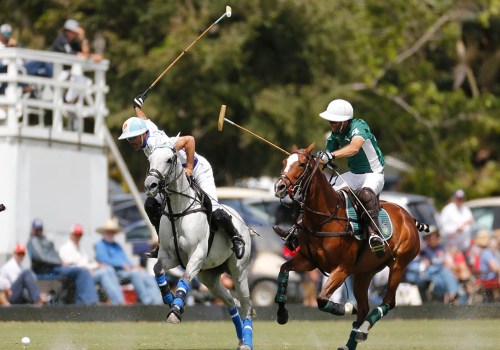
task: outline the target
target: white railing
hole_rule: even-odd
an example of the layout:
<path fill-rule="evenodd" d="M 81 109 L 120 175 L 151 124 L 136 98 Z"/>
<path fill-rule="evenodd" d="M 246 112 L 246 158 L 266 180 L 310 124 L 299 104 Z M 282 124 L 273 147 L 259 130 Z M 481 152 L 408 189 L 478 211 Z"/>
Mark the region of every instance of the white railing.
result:
<path fill-rule="evenodd" d="M 76 142 L 102 145 L 104 141 L 103 127 L 105 126 L 104 119 L 109 113 L 106 107 L 105 95 L 108 91 L 105 74 L 109 66 L 109 61 L 105 60 L 98 63 L 90 60 L 72 55 L 47 51 L 41 51 L 17 48 L 0 49 L 0 80 L 0 136 L 15 135 L 31 136 L 41 138 L 47 137 L 53 140 L 59 139 L 64 142 Z M 53 70 L 52 76 L 48 77 L 27 74 L 27 62 L 41 62 Z"/>

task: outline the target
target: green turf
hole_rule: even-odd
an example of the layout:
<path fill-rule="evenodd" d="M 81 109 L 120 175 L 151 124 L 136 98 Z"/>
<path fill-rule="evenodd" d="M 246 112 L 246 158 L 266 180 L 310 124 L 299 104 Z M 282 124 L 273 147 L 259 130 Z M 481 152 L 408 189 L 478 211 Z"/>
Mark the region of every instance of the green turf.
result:
<path fill-rule="evenodd" d="M 228 322 L 187 322 L 177 325 L 156 322 L 76 323 L 52 322 L 48 323 L 26 322 L 0 322 L 0 349 L 48 349 L 52 350 L 107 349 L 235 349 L 237 344 L 232 323 Z M 427 320 L 381 320 L 371 331 L 367 341 L 358 345 L 358 349 L 382 350 L 420 349 L 424 350 L 463 349 L 499 349 L 500 320 L 455 320 L 449 321 Z M 274 322 L 255 320 L 254 325 L 254 349 L 334 349 L 344 344 L 350 331 L 350 321 L 291 321 L 282 327 Z M 27 347 L 23 347 L 20 340 L 24 336 L 29 336 L 32 343 Z"/>

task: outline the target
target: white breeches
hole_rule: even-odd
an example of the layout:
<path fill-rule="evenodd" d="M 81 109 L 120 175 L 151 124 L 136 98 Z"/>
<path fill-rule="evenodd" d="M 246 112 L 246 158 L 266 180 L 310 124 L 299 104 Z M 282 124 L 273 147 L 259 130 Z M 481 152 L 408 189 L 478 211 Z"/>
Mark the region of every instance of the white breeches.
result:
<path fill-rule="evenodd" d="M 355 174 L 351 172 L 347 172 L 337 177 L 333 177 L 331 181 L 333 188 L 337 191 L 345 187 L 349 187 L 353 190 L 357 190 L 366 187 L 372 189 L 376 194 L 380 194 L 384 186 L 385 181 L 384 174 L 375 173 Z"/>
<path fill-rule="evenodd" d="M 212 204 L 212 210 L 215 210 L 220 207 L 218 200 L 213 172 L 212 168 L 209 162 L 203 157 L 197 154 L 198 161 L 193 171 L 193 175 L 196 182 L 202 189 L 210 197 Z"/>

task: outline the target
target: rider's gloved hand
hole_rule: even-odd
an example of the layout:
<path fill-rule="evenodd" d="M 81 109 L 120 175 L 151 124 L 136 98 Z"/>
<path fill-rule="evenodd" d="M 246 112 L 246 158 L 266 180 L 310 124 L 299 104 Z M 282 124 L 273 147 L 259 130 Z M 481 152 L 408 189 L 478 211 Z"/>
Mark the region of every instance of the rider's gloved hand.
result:
<path fill-rule="evenodd" d="M 141 108 L 142 110 L 142 107 L 147 96 L 146 94 L 141 94 L 134 98 L 133 105 L 134 109 L 137 108 Z"/>
<path fill-rule="evenodd" d="M 327 166 L 334 169 L 336 167 L 334 163 L 335 155 L 331 152 L 325 151 L 321 151 L 317 153 L 316 157 L 321 161 Z"/>
<path fill-rule="evenodd" d="M 320 151 L 317 155 L 322 162 L 326 164 L 327 164 L 335 159 L 335 155 L 333 153 L 326 151 Z"/>

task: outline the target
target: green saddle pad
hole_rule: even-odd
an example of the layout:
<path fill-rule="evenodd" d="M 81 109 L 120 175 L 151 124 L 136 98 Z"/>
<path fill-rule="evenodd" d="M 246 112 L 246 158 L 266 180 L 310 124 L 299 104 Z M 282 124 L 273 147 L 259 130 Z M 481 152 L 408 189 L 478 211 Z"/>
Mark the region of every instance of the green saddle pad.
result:
<path fill-rule="evenodd" d="M 362 238 L 362 228 L 360 224 L 361 219 L 360 218 L 347 194 L 343 190 L 342 192 L 346 199 L 347 215 L 349 219 L 349 222 L 356 238 L 360 241 Z M 385 209 L 381 208 L 379 212 L 379 226 L 381 230 L 383 236 L 386 241 L 392 236 L 393 230 L 393 226 L 390 217 Z"/>

